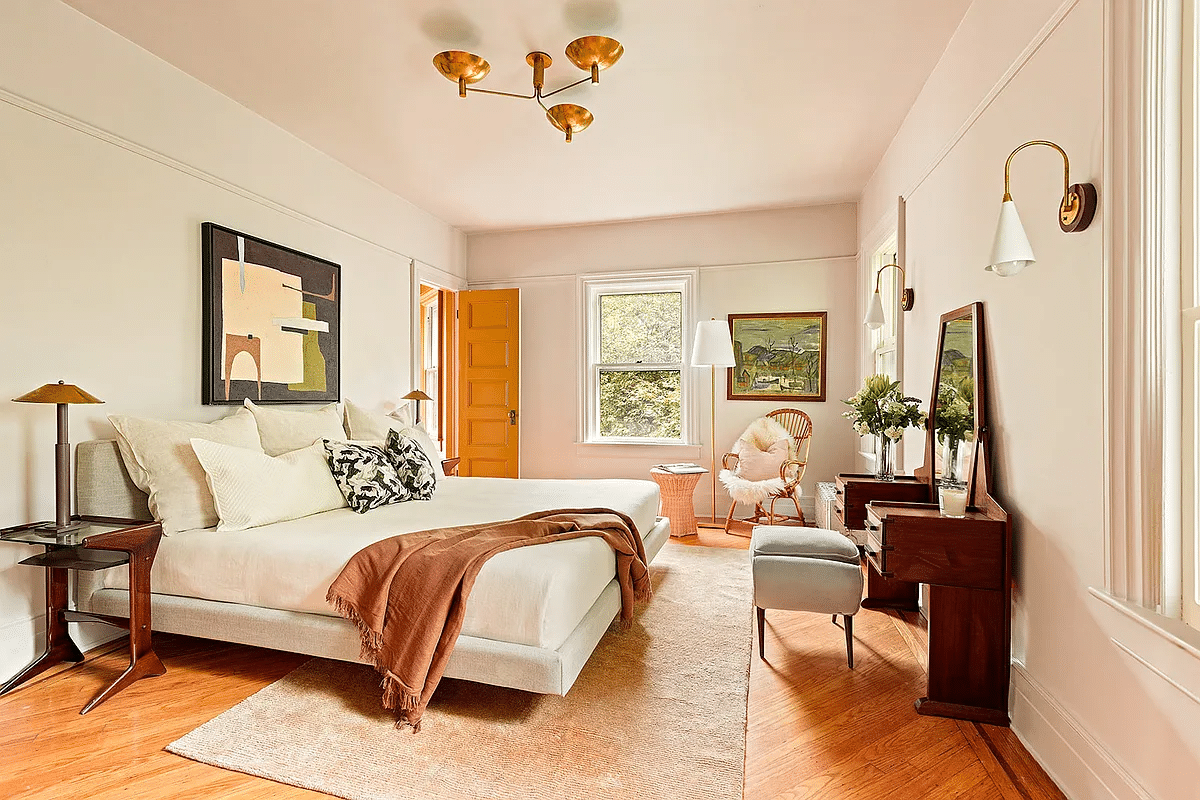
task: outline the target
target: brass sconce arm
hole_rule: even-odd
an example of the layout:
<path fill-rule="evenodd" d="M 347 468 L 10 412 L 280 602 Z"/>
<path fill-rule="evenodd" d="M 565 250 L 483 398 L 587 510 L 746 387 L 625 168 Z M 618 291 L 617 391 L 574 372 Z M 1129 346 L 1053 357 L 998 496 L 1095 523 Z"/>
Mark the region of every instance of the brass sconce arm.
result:
<path fill-rule="evenodd" d="M 1097 194 L 1093 183 L 1071 184 L 1069 173 L 1069 159 L 1065 150 L 1055 143 L 1047 140 L 1031 140 L 1020 145 L 1012 151 L 1005 162 L 1004 173 L 1004 194 L 1001 202 L 1012 202 L 1010 190 L 1010 172 L 1012 160 L 1018 152 L 1028 147 L 1040 145 L 1049 147 L 1057 151 L 1062 157 L 1064 163 L 1063 178 L 1063 194 L 1059 209 L 1059 227 L 1066 232 L 1076 232 L 1086 229 L 1094 217 Z"/>
<path fill-rule="evenodd" d="M 895 268 L 901 271 L 902 279 L 902 286 L 906 285 L 906 275 L 904 267 L 894 263 L 890 263 L 881 267 L 877 270 L 875 286 L 875 294 L 880 294 L 881 278 L 883 271 L 889 268 Z M 901 296 L 901 307 L 903 311 L 908 311 L 912 309 L 914 305 L 915 294 L 913 289 L 909 288 L 903 288 Z"/>

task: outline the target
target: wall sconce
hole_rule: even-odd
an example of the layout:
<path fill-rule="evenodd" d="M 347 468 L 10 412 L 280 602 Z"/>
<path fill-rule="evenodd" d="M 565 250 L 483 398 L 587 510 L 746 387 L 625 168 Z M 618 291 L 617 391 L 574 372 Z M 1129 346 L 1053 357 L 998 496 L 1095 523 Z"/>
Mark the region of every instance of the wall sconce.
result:
<path fill-rule="evenodd" d="M 1089 226 L 1094 216 L 1097 202 L 1097 191 L 1092 183 L 1071 184 L 1069 176 L 1069 162 L 1066 152 L 1057 144 L 1044 140 L 1033 140 L 1020 145 L 1007 158 L 1004 173 L 1004 192 L 1000 215 L 995 235 L 990 263 L 984 269 L 1005 277 L 1014 275 L 1036 260 L 1010 193 L 1010 165 L 1016 153 L 1025 148 L 1036 145 L 1045 145 L 1058 151 L 1064 160 L 1063 195 L 1059 208 L 1059 226 L 1065 232 L 1081 232 Z"/>
<path fill-rule="evenodd" d="M 871 330 L 879 329 L 883 325 L 885 320 L 880 291 L 880 280 L 883 271 L 888 268 L 895 268 L 900 270 L 903 283 L 905 274 L 904 268 L 894 263 L 881 266 L 877 272 L 874 295 L 863 323 Z M 914 303 L 914 291 L 910 288 L 903 288 L 901 295 L 901 310 L 906 311 L 912 310 Z"/>

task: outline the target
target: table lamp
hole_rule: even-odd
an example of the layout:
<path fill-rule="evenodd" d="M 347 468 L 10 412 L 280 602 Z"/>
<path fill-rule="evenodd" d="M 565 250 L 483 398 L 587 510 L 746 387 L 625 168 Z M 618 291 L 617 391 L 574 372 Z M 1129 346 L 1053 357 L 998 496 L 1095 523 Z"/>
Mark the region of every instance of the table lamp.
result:
<path fill-rule="evenodd" d="M 717 476 L 715 468 L 715 371 L 717 367 L 731 367 L 736 366 L 730 330 L 726 322 L 714 318 L 708 321 L 700 321 L 697 325 L 693 344 L 691 362 L 692 366 L 710 366 L 710 382 L 711 401 L 710 410 L 710 471 L 712 507 L 711 520 L 707 527 L 719 527 L 716 517 L 716 486 Z"/>
<path fill-rule="evenodd" d="M 428 401 L 433 399 L 420 389 L 415 389 L 404 395 L 402 399 L 415 401 L 415 415 L 414 424 L 419 424 L 421 419 L 420 408 L 420 402 L 423 400 Z"/>
<path fill-rule="evenodd" d="M 35 403 L 52 403 L 57 405 L 57 441 L 55 449 L 56 511 L 54 524 L 45 523 L 41 529 L 63 534 L 81 524 L 71 521 L 71 500 L 70 479 L 71 455 L 68 437 L 68 427 L 67 404 L 95 404 L 104 402 L 75 386 L 60 381 L 56 384 L 47 384 L 31 392 L 14 399 L 14 402 Z"/>

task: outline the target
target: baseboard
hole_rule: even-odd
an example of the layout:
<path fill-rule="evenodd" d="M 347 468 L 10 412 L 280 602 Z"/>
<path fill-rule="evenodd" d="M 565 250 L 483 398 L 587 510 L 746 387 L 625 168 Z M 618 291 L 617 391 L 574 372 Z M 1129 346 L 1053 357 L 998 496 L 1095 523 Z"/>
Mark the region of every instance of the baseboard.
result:
<path fill-rule="evenodd" d="M 45 640 L 45 614 L 40 614 L 34 617 L 17 619 L 0 626 L 0 682 L 6 681 L 20 671 L 36 657 L 40 651 L 39 644 Z"/>
<path fill-rule="evenodd" d="M 1014 661 L 1011 670 L 1013 694 L 1012 729 L 1025 747 L 1068 797 L 1104 800 L 1153 800 L 1152 796 L 1124 769 L 1107 749 L 1018 662 Z"/>

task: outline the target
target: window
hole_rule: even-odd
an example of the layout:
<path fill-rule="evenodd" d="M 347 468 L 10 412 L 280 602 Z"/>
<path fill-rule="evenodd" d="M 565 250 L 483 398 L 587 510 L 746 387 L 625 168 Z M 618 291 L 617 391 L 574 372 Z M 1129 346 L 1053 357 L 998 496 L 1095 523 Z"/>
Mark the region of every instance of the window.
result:
<path fill-rule="evenodd" d="M 1181 348 L 1182 468 L 1181 536 L 1177 542 L 1164 535 L 1165 590 L 1170 591 L 1174 572 L 1179 575 L 1180 615 L 1191 626 L 1200 628 L 1200 363 L 1200 251 L 1200 184 L 1194 172 L 1200 162 L 1200 87 L 1197 82 L 1196 71 L 1200 58 L 1200 25 L 1195 2 L 1187 2 L 1182 37 L 1184 44 L 1181 94 L 1182 102 L 1181 192 L 1180 283 Z M 1168 606 L 1166 614 L 1176 610 Z"/>
<path fill-rule="evenodd" d="M 689 440 L 685 332 L 691 330 L 691 276 L 583 280 L 584 289 L 587 363 L 584 439 L 589 442 L 630 443 L 683 443 Z"/>
<path fill-rule="evenodd" d="M 881 374 L 889 376 L 893 380 L 899 380 L 899 321 L 901 312 L 897 301 L 900 271 L 895 269 L 887 269 L 878 278 L 882 306 L 884 310 L 884 324 L 876 330 L 867 329 L 867 344 L 869 349 L 867 369 L 869 374 Z M 881 267 L 898 262 L 897 236 L 893 235 L 878 249 L 870 260 L 868 278 L 864 281 L 868 308 L 875 290 L 875 281 Z M 875 436 L 865 436 L 860 439 L 860 453 L 869 457 L 874 456 L 877 444 Z"/>

